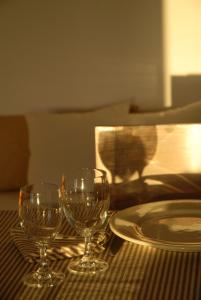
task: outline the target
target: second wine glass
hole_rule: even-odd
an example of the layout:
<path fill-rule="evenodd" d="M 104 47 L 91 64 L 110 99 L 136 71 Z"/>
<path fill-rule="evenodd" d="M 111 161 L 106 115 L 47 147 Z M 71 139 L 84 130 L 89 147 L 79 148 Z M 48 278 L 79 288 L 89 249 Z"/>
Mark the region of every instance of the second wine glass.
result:
<path fill-rule="evenodd" d="M 62 196 L 61 199 L 63 209 L 66 217 L 70 224 L 74 227 L 78 234 L 84 237 L 85 241 L 85 251 L 82 258 L 73 259 L 70 263 L 68 269 L 72 272 L 78 274 L 94 274 L 105 271 L 108 267 L 108 263 L 100 258 L 94 257 L 94 254 L 91 248 L 91 241 L 94 233 L 104 228 L 108 220 L 109 198 L 109 186 L 107 180 L 106 172 L 98 169 L 90 169 L 84 168 L 71 175 L 73 177 L 63 177 L 61 192 Z"/>
<path fill-rule="evenodd" d="M 64 273 L 56 273 L 50 270 L 47 258 L 47 248 L 51 240 L 54 239 L 60 228 L 62 220 L 62 214 L 59 201 L 60 191 L 57 185 L 49 183 L 40 183 L 38 184 L 27 185 L 20 189 L 19 206 L 19 216 L 21 225 L 28 238 L 35 242 L 39 249 L 40 253 L 40 261 L 37 270 L 24 276 L 23 281 L 26 285 L 34 287 L 47 287 L 56 285 L 64 280 Z"/>

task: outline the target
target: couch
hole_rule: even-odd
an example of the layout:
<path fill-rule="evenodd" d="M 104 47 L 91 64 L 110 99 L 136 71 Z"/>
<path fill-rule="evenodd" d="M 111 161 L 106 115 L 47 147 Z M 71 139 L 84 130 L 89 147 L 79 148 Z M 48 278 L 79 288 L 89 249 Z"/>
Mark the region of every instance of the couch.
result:
<path fill-rule="evenodd" d="M 0 181 L 0 209 L 17 209 L 19 189 L 23 184 L 37 182 L 42 180 L 59 183 L 62 174 L 69 174 L 76 168 L 88 166 L 90 167 L 95 166 L 95 143 L 94 130 L 96 126 L 137 125 L 178 124 L 201 123 L 201 101 L 196 102 L 182 107 L 165 109 L 161 111 L 151 112 L 140 112 L 133 110 L 131 101 L 124 101 L 124 102 L 87 112 L 30 113 L 20 116 L 0 116 L 0 140 L 1 138 L 0 159 L 1 172 Z"/>

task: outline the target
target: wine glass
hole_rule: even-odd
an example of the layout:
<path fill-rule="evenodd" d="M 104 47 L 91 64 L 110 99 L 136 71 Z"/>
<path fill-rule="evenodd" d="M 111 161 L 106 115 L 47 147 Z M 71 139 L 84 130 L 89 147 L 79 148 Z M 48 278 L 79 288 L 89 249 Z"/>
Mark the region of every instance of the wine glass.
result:
<path fill-rule="evenodd" d="M 104 228 L 108 220 L 109 198 L 109 187 L 105 171 L 98 169 L 92 169 L 84 168 L 80 170 L 70 178 L 63 177 L 62 186 L 61 190 L 62 194 L 61 200 L 64 213 L 69 223 L 73 226 L 77 233 L 84 237 L 85 241 L 85 250 L 84 255 L 80 258 L 72 259 L 68 267 L 69 271 L 76 274 L 94 274 L 105 271 L 108 267 L 108 263 L 100 258 L 95 257 L 94 251 L 92 251 L 92 240 L 94 233 Z"/>
<path fill-rule="evenodd" d="M 60 192 L 57 185 L 49 183 L 41 183 L 35 184 L 27 185 L 20 189 L 19 206 L 19 215 L 21 227 L 29 238 L 36 243 L 40 252 L 40 259 L 36 271 L 26 275 L 23 279 L 23 281 L 26 285 L 36 287 L 46 287 L 53 286 L 63 281 L 64 277 L 64 273 L 56 273 L 50 270 L 47 258 L 47 249 L 51 240 L 54 239 L 60 228 L 62 220 L 62 214 L 59 199 Z"/>

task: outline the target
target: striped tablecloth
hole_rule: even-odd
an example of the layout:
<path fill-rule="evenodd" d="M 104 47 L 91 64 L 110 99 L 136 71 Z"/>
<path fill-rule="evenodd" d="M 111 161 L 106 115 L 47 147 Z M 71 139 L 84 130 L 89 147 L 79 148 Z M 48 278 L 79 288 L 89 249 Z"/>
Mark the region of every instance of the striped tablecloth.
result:
<path fill-rule="evenodd" d="M 57 287 L 40 289 L 27 287 L 23 285 L 22 280 L 23 275 L 34 269 L 34 264 L 26 262 L 21 254 L 15 246 L 10 235 L 10 230 L 17 222 L 17 213 L 14 211 L 0 211 L 0 235 L 1 239 L 0 252 L 0 300 L 13 300 L 18 299 L 22 300 L 43 299 L 58 299 L 101 300 L 105 299 L 126 300 L 156 299 L 167 300 L 190 300 L 201 299 L 201 257 L 200 253 L 183 253 L 167 251 L 133 244 L 126 241 L 116 255 L 112 257 L 108 249 L 101 255 L 110 263 L 110 269 L 103 274 L 92 276 L 79 276 L 73 275 L 66 270 L 70 259 L 59 260 L 51 263 L 52 268 L 56 270 L 65 272 L 66 276 L 65 281 Z"/>

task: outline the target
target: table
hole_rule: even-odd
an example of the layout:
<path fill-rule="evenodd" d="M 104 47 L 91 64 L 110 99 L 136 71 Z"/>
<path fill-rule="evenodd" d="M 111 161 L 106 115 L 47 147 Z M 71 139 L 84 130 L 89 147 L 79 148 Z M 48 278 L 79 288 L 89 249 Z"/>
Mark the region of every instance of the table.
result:
<path fill-rule="evenodd" d="M 27 287 L 23 284 L 21 280 L 24 274 L 34 270 L 34 265 L 25 261 L 21 254 L 15 246 L 9 233 L 10 229 L 17 224 L 17 211 L 0 211 L 0 235 L 1 239 L 0 252 L 0 300 L 28 300 L 32 299 L 43 300 L 59 299 L 100 300 L 132 300 L 150 299 L 165 300 L 197 300 L 201 299 L 201 253 L 190 253 L 167 251 L 131 243 L 125 241 L 115 257 L 110 255 L 109 250 L 104 251 L 101 255 L 109 262 L 110 266 L 109 270 L 100 275 L 90 276 L 79 276 L 73 275 L 66 270 L 70 259 L 60 260 L 51 263 L 52 268 L 56 270 L 65 272 L 66 276 L 65 281 L 60 285 L 56 287 L 39 289 Z"/>

